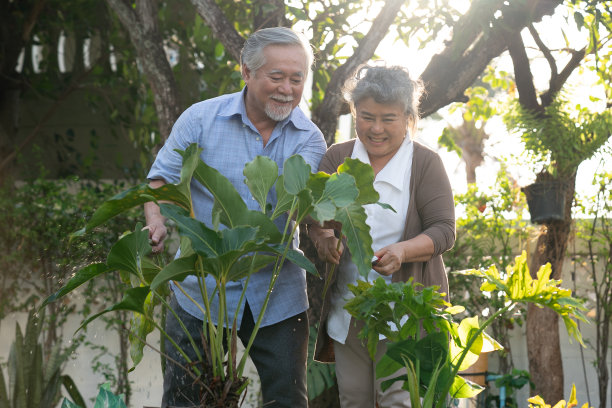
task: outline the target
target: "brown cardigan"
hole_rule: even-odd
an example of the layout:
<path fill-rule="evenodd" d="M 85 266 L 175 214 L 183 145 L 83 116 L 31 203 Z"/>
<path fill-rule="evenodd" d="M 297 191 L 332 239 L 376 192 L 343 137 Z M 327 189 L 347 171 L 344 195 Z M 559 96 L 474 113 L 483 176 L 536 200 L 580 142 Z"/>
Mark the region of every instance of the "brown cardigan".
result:
<path fill-rule="evenodd" d="M 455 223 L 454 202 L 450 183 L 439 155 L 435 152 L 421 144 L 413 141 L 414 148 L 410 182 L 410 197 L 402 241 L 413 238 L 422 233 L 430 237 L 434 244 L 434 254 L 428 262 L 404 263 L 399 271 L 392 275 L 392 282 L 407 281 L 410 277 L 426 286 L 438 285 L 442 293 L 448 293 L 448 280 L 441 254 L 452 248 L 455 241 Z M 327 335 L 326 325 L 330 306 L 329 291 L 323 302 L 314 359 L 323 362 L 334 362 L 333 340 Z M 330 174 L 336 172 L 339 165 L 343 163 L 345 158 L 352 155 L 355 139 L 346 142 L 335 144 L 328 149 L 319 166 L 319 170 Z M 334 275 L 331 285 L 336 280 Z"/>

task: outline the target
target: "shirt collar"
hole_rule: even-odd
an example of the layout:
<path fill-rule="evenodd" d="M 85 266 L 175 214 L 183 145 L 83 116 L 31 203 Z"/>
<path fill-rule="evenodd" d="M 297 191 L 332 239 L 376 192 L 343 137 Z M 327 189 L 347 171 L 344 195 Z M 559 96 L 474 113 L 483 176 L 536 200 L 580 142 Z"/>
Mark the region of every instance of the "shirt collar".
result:
<path fill-rule="evenodd" d="M 406 164 L 409 163 L 412 157 L 412 141 L 408 132 L 401 146 L 392 158 L 376 176 L 375 181 L 385 182 L 391 185 L 401 192 L 404 187 L 404 180 L 405 172 L 407 168 Z M 364 145 L 357 137 L 355 143 L 352 158 L 358 159 L 363 162 L 370 164 L 370 160 Z"/>
<path fill-rule="evenodd" d="M 219 110 L 219 115 L 230 117 L 235 115 L 239 115 L 245 124 L 252 124 L 246 113 L 245 97 L 247 90 L 246 85 L 241 91 L 233 94 L 229 102 Z M 309 130 L 311 127 L 311 122 L 305 115 L 299 106 L 292 110 L 291 114 L 287 118 L 280 122 L 281 128 L 285 127 L 289 122 L 296 128 L 302 130 Z"/>

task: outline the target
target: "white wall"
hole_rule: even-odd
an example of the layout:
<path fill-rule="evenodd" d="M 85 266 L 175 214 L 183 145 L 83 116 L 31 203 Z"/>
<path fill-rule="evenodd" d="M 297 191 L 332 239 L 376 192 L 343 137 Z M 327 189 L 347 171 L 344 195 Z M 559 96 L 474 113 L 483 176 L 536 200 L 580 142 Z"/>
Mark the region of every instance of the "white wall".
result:
<path fill-rule="evenodd" d="M 161 374 L 160 357 L 158 353 L 146 347 L 143 360 L 129 376 L 132 386 L 132 393 L 130 407 L 138 408 L 147 407 L 160 407 L 161 401 L 163 380 Z M 95 353 L 82 344 L 73 355 L 73 359 L 68 362 L 63 373 L 71 376 L 85 400 L 89 404 L 87 408 L 93 407 L 93 401 L 98 392 L 99 384 L 104 383 L 104 378 L 99 374 L 94 373 L 91 367 Z M 7 362 L 10 346 L 14 339 L 15 329 L 15 323 L 18 321 L 23 332 L 27 318 L 27 313 L 17 313 L 9 316 L 0 323 L 0 362 Z M 95 344 L 105 345 L 112 353 L 119 349 L 115 332 L 107 330 L 102 321 L 94 321 L 87 328 L 87 339 Z M 258 407 L 259 380 L 255 368 L 250 360 L 245 371 L 252 381 L 245 399 L 244 408 Z M 73 319 L 67 323 L 65 328 L 64 345 L 69 346 L 72 335 L 80 323 L 80 319 Z M 153 333 L 147 341 L 157 348 L 159 347 L 159 336 Z M 107 363 L 113 364 L 113 356 L 108 355 Z M 5 379 L 7 373 L 4 368 Z"/>

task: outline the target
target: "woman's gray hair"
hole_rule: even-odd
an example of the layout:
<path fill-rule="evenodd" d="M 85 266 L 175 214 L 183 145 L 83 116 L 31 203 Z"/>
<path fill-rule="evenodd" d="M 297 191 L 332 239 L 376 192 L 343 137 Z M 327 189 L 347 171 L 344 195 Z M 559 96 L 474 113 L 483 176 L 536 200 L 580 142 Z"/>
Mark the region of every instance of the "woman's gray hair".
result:
<path fill-rule="evenodd" d="M 266 46 L 273 45 L 297 45 L 302 47 L 307 57 L 307 67 L 310 68 L 314 59 L 313 51 L 309 42 L 303 35 L 289 28 L 283 27 L 272 27 L 258 30 L 248 37 L 241 51 L 240 59 L 241 65 L 246 65 L 249 70 L 255 72 L 265 64 L 265 59 L 263 51 Z"/>
<path fill-rule="evenodd" d="M 408 122 L 412 131 L 414 131 L 419 118 L 419 106 L 420 98 L 423 92 L 423 85 L 420 79 L 413 79 L 406 68 L 399 66 L 377 66 L 365 65 L 357 70 L 356 74 L 345 83 L 344 92 L 346 100 L 351 104 L 352 111 L 355 112 L 355 107 L 363 100 L 367 98 L 371 98 L 376 102 L 380 104 L 388 104 L 399 103 L 403 105 L 405 114 L 408 116 Z"/>

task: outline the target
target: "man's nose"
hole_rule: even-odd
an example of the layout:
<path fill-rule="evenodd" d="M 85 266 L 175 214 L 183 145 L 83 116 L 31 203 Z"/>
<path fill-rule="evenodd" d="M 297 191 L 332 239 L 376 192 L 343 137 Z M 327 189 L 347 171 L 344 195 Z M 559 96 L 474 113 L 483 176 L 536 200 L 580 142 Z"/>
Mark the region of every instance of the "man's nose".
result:
<path fill-rule="evenodd" d="M 291 92 L 291 87 L 289 79 L 285 79 L 287 80 L 283 80 L 279 85 L 278 90 L 283 94 L 290 94 Z"/>

